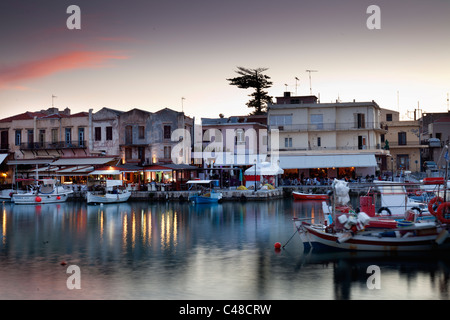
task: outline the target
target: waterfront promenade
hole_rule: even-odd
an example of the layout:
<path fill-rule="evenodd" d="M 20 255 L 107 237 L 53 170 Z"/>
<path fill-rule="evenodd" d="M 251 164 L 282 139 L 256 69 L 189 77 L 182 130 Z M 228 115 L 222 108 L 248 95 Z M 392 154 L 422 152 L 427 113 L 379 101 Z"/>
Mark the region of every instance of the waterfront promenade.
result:
<path fill-rule="evenodd" d="M 326 193 L 331 189 L 331 185 L 319 185 L 315 186 L 307 185 L 297 185 L 295 186 L 282 186 L 272 190 L 267 190 L 261 189 L 256 191 L 250 190 L 238 190 L 234 188 L 219 189 L 217 191 L 222 193 L 223 196 L 222 201 L 269 201 L 275 199 L 287 198 L 292 197 L 292 192 L 297 191 L 305 193 Z M 188 201 L 189 196 L 196 192 L 190 191 L 133 191 L 129 201 Z M 369 189 L 374 184 L 368 183 L 350 183 L 350 193 L 357 196 L 366 194 Z M 72 200 L 85 200 L 85 191 L 75 191 L 72 196 Z"/>

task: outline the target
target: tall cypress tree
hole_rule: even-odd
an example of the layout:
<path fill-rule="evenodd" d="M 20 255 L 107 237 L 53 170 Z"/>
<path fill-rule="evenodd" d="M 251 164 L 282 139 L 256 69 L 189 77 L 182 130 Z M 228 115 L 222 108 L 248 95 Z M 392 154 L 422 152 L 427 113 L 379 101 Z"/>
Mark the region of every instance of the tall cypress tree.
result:
<path fill-rule="evenodd" d="M 267 108 L 267 104 L 272 102 L 272 97 L 268 95 L 268 92 L 263 90 L 271 87 L 272 83 L 269 76 L 265 75 L 264 72 L 269 69 L 265 68 L 250 69 L 242 67 L 238 67 L 236 73 L 241 76 L 233 78 L 226 80 L 230 81 L 230 85 L 234 85 L 239 88 L 246 89 L 252 88 L 256 90 L 252 94 L 248 95 L 253 98 L 246 105 L 250 108 L 256 109 L 250 114 L 258 115 L 266 113 Z"/>

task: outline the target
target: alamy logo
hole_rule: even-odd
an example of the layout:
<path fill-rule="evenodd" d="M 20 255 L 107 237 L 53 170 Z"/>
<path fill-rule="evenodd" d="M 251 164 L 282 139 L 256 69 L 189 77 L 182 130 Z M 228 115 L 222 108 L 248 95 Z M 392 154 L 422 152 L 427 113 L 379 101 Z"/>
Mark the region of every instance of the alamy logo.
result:
<path fill-rule="evenodd" d="M 379 6 L 375 5 L 371 5 L 367 8 L 366 13 L 372 15 L 368 17 L 366 24 L 368 29 L 371 30 L 377 29 L 381 29 L 381 10 Z"/>
<path fill-rule="evenodd" d="M 370 265 L 367 269 L 366 274 L 371 274 L 368 278 L 366 284 L 367 284 L 367 288 L 371 290 L 376 289 L 381 289 L 381 271 L 379 266 L 374 265 Z"/>

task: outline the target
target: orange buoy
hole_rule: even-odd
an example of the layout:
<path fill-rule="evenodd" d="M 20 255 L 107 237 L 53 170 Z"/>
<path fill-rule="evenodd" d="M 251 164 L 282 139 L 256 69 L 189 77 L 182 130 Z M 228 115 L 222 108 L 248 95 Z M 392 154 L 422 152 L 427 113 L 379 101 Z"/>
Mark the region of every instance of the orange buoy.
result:
<path fill-rule="evenodd" d="M 67 265 L 68 264 L 64 261 L 63 261 L 59 264 L 63 266 Z"/>
<path fill-rule="evenodd" d="M 277 242 L 274 244 L 275 249 L 280 249 L 281 247 L 281 243 Z"/>
<path fill-rule="evenodd" d="M 56 199 L 59 200 L 62 198 L 59 196 L 57 196 Z"/>
<path fill-rule="evenodd" d="M 42 201 L 41 197 L 37 196 L 36 195 L 35 201 L 37 202 L 41 202 Z"/>

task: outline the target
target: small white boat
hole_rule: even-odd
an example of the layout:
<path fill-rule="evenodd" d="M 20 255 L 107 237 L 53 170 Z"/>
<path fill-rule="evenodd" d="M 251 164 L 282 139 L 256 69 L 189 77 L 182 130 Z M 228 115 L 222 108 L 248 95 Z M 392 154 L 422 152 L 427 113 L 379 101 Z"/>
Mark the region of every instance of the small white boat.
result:
<path fill-rule="evenodd" d="M 219 203 L 222 199 L 222 193 L 214 190 L 212 186 L 213 180 L 190 180 L 186 183 L 190 186 L 189 190 L 194 190 L 194 193 L 189 196 L 189 201 L 200 204 L 204 204 Z"/>
<path fill-rule="evenodd" d="M 117 191 L 116 193 L 112 192 L 107 192 L 106 194 L 102 195 L 98 194 L 94 194 L 91 192 L 87 192 L 86 197 L 87 202 L 88 204 L 113 203 L 119 203 L 128 201 L 131 195 L 131 191 Z"/>
<path fill-rule="evenodd" d="M 55 203 L 59 203 L 67 201 L 69 197 L 73 192 L 72 190 L 64 188 L 63 186 L 57 185 L 57 181 L 54 179 L 43 179 L 38 181 L 42 183 L 34 190 L 22 193 L 13 193 L 10 200 L 16 204 L 38 204 Z"/>
<path fill-rule="evenodd" d="M 106 180 L 106 190 L 105 194 L 96 194 L 92 192 L 86 192 L 86 199 L 88 204 L 97 204 L 118 203 L 127 202 L 131 195 L 131 191 L 122 188 L 122 180 Z"/>

